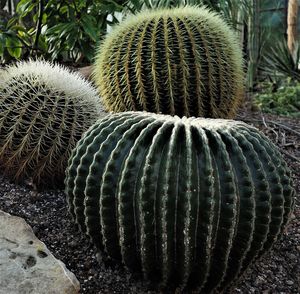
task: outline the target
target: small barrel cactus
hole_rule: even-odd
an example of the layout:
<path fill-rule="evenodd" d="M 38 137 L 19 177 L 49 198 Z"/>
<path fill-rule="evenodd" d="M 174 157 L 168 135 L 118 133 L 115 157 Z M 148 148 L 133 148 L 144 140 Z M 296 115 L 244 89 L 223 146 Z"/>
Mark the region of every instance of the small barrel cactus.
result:
<path fill-rule="evenodd" d="M 232 118 L 241 100 L 243 89 L 242 55 L 234 34 L 223 20 L 218 16 L 205 8 L 195 7 L 179 7 L 181 8 L 166 9 L 143 12 L 126 20 L 118 26 L 113 31 L 100 46 L 94 69 L 94 79 L 99 88 L 101 95 L 108 110 L 115 112 L 144 110 L 144 111 L 182 116 L 197 116 L 219 118 Z"/>
<path fill-rule="evenodd" d="M 87 82 L 78 75 L 59 65 L 52 65 L 44 61 L 29 61 L 10 66 L 1 72 L 0 91 L 0 165 L 4 173 L 16 180 L 30 179 L 36 186 L 47 186 L 63 184 L 67 162 L 72 150 L 81 136 L 99 117 L 101 110 L 99 98 L 95 89 Z"/>
<path fill-rule="evenodd" d="M 66 193 L 70 211 L 80 228 L 89 235 L 98 249 L 104 249 L 112 258 L 121 259 L 126 266 L 133 270 L 142 270 L 146 278 L 163 286 L 174 284 L 207 293 L 228 287 L 251 262 L 271 247 L 281 233 L 289 218 L 293 204 L 294 191 L 291 185 L 290 172 L 275 146 L 256 129 L 241 122 L 219 119 L 183 118 L 139 112 L 127 112 L 116 114 L 112 114 L 94 124 L 78 143 L 69 161 L 66 180 Z"/>

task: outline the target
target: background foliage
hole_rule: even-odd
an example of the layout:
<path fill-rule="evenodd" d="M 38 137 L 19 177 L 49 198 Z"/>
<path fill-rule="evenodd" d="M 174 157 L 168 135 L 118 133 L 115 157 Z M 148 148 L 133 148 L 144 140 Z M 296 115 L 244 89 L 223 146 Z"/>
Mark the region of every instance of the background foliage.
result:
<path fill-rule="evenodd" d="M 108 24 L 116 23 L 117 19 L 113 17 L 112 21 L 108 20 L 108 15 L 113 15 L 114 13 L 122 11 L 123 7 L 115 1 L 70 0 L 51 0 L 47 1 L 43 0 L 20 0 L 11 15 L 2 10 L 6 17 L 1 18 L 0 27 L 0 54 L 2 62 L 6 62 L 13 58 L 25 58 L 29 55 L 42 55 L 53 60 L 76 63 L 86 63 L 92 60 L 95 46 L 104 35 Z"/>
<path fill-rule="evenodd" d="M 105 35 L 110 26 L 118 22 L 122 17 L 129 13 L 135 13 L 143 9 L 162 7 L 171 7 L 188 4 L 193 5 L 203 4 L 221 13 L 233 27 L 237 28 L 240 17 L 247 17 L 250 6 L 249 1 L 243 0 L 218 1 L 214 0 L 129 0 L 125 1 L 117 0 L 48 0 L 23 0 L 19 1 L 13 0 L 1 0 L 0 12 L 6 17 L 0 17 L 0 56 L 2 63 L 15 59 L 25 58 L 31 55 L 42 55 L 48 59 L 57 60 L 65 62 L 80 63 L 88 63 L 92 61 L 97 44 Z M 7 9 L 3 10 L 5 6 Z"/>
<path fill-rule="evenodd" d="M 255 102 L 258 107 L 263 111 L 269 113 L 293 117 L 300 118 L 300 83 L 294 81 L 290 79 L 284 81 L 280 80 L 265 83 L 261 84 L 262 88 L 259 93 L 255 95 Z"/>

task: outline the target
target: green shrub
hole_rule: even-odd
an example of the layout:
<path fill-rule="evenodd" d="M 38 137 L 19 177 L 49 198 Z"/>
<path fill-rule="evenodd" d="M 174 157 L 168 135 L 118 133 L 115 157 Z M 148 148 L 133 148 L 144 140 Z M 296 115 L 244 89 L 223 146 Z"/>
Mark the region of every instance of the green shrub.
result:
<path fill-rule="evenodd" d="M 10 18 L 10 15 L 4 11 L 0 11 L 0 64 L 7 62 L 14 58 L 17 59 L 21 58 L 25 53 L 26 49 L 24 48 L 27 43 L 26 42 L 31 39 L 28 33 L 24 27 L 18 25 L 15 18 Z"/>
<path fill-rule="evenodd" d="M 200 289 L 206 294 L 214 290 L 224 290 L 255 259 L 270 248 L 274 242 L 280 235 L 290 216 L 294 201 L 293 197 L 295 192 L 291 186 L 290 173 L 277 148 L 255 128 L 237 121 L 196 118 L 182 118 L 139 112 L 126 112 L 108 116 L 94 124 L 79 142 L 73 152 L 69 162 L 66 180 L 66 191 L 70 212 L 82 231 L 87 232 L 97 247 L 106 251 L 112 258 L 121 259 L 126 266 L 133 270 L 142 270 L 146 278 L 163 286 L 168 285 Z"/>
<path fill-rule="evenodd" d="M 7 17 L 2 17 L 0 9 L 0 62 L 7 62 L 13 59 L 21 59 L 30 56 L 42 56 L 49 59 L 75 63 L 88 63 L 92 61 L 97 43 L 102 37 L 106 33 L 107 25 L 118 21 L 114 16 L 110 22 L 107 17 L 124 8 L 116 2 L 123 2 L 118 0 L 112 2 L 108 0 L 94 1 L 79 0 L 69 1 L 60 0 L 42 1 L 22 0 L 18 2 L 15 13 L 11 12 L 11 14 L 5 13 Z"/>
<path fill-rule="evenodd" d="M 275 89 L 270 85 L 269 87 L 265 88 L 263 92 L 255 95 L 255 103 L 260 107 L 263 112 L 274 114 L 300 118 L 300 84 L 298 83 L 294 84 L 289 83 L 282 85 L 279 89 Z"/>

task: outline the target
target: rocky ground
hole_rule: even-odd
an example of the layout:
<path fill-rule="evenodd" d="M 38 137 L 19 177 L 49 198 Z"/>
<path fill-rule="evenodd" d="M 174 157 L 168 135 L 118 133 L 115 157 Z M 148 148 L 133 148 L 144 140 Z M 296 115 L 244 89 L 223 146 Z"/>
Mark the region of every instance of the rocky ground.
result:
<path fill-rule="evenodd" d="M 0 209 L 4 211 L 24 218 L 32 227 L 37 237 L 43 241 L 56 257 L 64 262 L 69 270 L 73 272 L 81 283 L 81 293 L 154 293 L 143 283 L 138 275 L 134 276 L 120 266 L 102 262 L 97 263 L 96 252 L 85 237 L 73 225 L 67 212 L 67 205 L 62 191 L 48 191 L 36 193 L 29 185 L 15 185 L 0 175 Z M 300 201 L 297 197 L 293 218 L 281 240 L 277 241 L 272 251 L 268 253 L 257 263 L 247 270 L 243 278 L 236 286 L 232 293 L 300 293 Z M 292 170 L 297 194 L 300 195 L 300 126 L 299 121 L 257 114 L 252 116 L 241 114 L 240 118 L 256 125 L 278 145 Z M 279 123 L 277 125 L 271 122 Z"/>

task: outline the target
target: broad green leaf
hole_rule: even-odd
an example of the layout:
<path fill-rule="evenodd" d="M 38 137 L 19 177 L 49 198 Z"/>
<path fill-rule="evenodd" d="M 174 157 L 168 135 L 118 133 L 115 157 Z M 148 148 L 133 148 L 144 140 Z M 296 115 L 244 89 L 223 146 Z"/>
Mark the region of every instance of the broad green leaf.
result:
<path fill-rule="evenodd" d="M 33 21 L 36 23 L 38 19 L 39 14 L 38 13 L 38 12 L 34 14 L 33 17 Z"/>
<path fill-rule="evenodd" d="M 44 35 L 40 35 L 38 42 L 38 46 L 42 51 L 47 52 L 48 50 L 48 45 L 46 39 Z"/>
<path fill-rule="evenodd" d="M 59 24 L 53 26 L 47 29 L 47 35 L 50 35 L 57 34 L 63 30 L 64 30 L 67 24 L 63 23 L 59 23 Z"/>
<path fill-rule="evenodd" d="M 86 34 L 87 34 L 95 43 L 98 37 L 98 32 L 96 28 L 96 19 L 93 17 L 89 15 L 84 15 L 81 20 L 82 24 L 82 27 Z"/>
<path fill-rule="evenodd" d="M 62 6 L 59 11 L 60 11 L 61 14 L 63 14 L 67 13 L 69 9 L 68 10 L 68 6 L 64 5 L 66 6 Z"/>
<path fill-rule="evenodd" d="M 59 37 L 61 38 L 67 34 L 74 29 L 74 28 L 76 24 L 73 22 L 71 23 L 65 24 L 65 25 L 61 31 Z"/>
<path fill-rule="evenodd" d="M 20 14 L 24 13 L 25 10 L 26 12 L 27 7 L 33 2 L 30 0 L 20 0 L 18 4 L 16 10 L 17 13 Z"/>
<path fill-rule="evenodd" d="M 17 58 L 15 59 L 19 59 L 21 57 L 22 51 L 22 44 L 17 38 L 11 37 L 6 39 L 6 46 L 8 51 L 11 56 Z"/>
<path fill-rule="evenodd" d="M 69 49 L 72 50 L 74 49 L 75 44 L 77 40 L 77 32 L 73 31 L 67 36 L 66 40 L 68 44 Z"/>
<path fill-rule="evenodd" d="M 27 29 L 24 27 L 20 25 L 15 25 L 11 27 L 11 29 L 16 31 L 23 32 L 27 33 Z"/>
<path fill-rule="evenodd" d="M 34 7 L 36 7 L 38 4 L 39 3 L 34 1 L 28 0 L 21 0 L 18 4 L 16 9 L 18 14 L 22 17 L 25 17 L 28 13 L 32 11 Z"/>
<path fill-rule="evenodd" d="M 6 27 L 9 29 L 10 28 L 16 24 L 18 20 L 16 17 L 12 17 L 7 23 Z"/>
<path fill-rule="evenodd" d="M 31 36 L 35 33 L 35 28 L 30 28 L 28 31 L 28 35 L 32 35 Z"/>
<path fill-rule="evenodd" d="M 48 15 L 45 13 L 43 13 L 42 19 L 42 23 L 45 24 L 47 23 Z"/>

